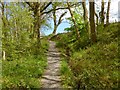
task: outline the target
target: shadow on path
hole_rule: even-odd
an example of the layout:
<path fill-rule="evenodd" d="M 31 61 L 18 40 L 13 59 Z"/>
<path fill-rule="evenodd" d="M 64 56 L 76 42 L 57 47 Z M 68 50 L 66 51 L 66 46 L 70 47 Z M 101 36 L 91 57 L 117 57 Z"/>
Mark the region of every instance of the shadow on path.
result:
<path fill-rule="evenodd" d="M 48 62 L 47 60 L 48 65 L 43 75 L 41 80 L 42 86 L 42 88 L 61 88 L 60 85 L 61 87 L 60 82 L 61 82 L 60 75 L 60 54 L 55 46 L 55 42 L 51 41 L 49 41 L 49 49 L 47 54 L 47 58 Z"/>

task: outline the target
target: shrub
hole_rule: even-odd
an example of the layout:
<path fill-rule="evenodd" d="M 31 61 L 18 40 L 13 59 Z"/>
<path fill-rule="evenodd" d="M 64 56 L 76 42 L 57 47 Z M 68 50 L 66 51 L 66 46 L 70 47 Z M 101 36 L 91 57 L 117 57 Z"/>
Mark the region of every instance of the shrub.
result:
<path fill-rule="evenodd" d="M 72 56 L 71 56 L 69 61 L 68 64 L 65 64 L 71 72 L 70 76 L 68 78 L 67 74 L 63 74 L 66 79 L 64 82 L 66 82 L 67 85 L 65 86 L 70 86 L 73 88 L 77 88 L 77 89 L 81 88 L 88 89 L 99 88 L 106 89 L 115 88 L 119 88 L 118 84 L 120 83 L 120 76 L 118 70 L 119 65 L 118 50 L 117 30 L 115 26 L 117 25 L 111 25 L 106 28 L 103 29 L 105 30 L 98 31 L 98 42 L 94 44 L 88 45 L 87 44 L 85 48 L 82 48 L 77 50 L 76 51 L 74 47 L 73 49 Z M 70 82 L 66 80 L 68 80 L 69 78 Z M 63 64 L 64 66 L 64 63 Z"/>
<path fill-rule="evenodd" d="M 44 71 L 44 69 L 47 65 L 47 60 L 46 53 L 45 53 L 48 48 L 48 42 L 47 42 L 44 40 L 42 40 L 40 51 L 39 55 L 34 55 L 33 53 L 35 52 L 29 52 L 29 55 L 25 53 L 27 55 L 24 55 L 20 58 L 21 57 L 17 58 L 14 56 L 11 61 L 6 60 L 2 60 L 2 75 L 3 75 L 2 79 L 3 83 L 2 81 L 2 87 L 5 88 L 39 88 L 41 87 L 40 82 L 40 80 L 39 80 L 42 75 Z M 19 54 L 20 53 L 16 54 L 19 55 Z"/>

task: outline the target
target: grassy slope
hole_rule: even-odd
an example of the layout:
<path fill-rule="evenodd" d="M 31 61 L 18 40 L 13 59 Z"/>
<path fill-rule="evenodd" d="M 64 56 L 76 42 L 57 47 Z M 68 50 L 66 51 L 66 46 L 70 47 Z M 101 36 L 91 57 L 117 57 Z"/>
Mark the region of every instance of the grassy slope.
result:
<path fill-rule="evenodd" d="M 44 69 L 47 64 L 46 62 L 47 60 L 45 53 L 47 48 L 48 48 L 48 42 L 47 44 L 46 39 L 44 40 L 43 38 L 42 43 L 42 47 L 44 48 L 40 51 L 42 51 L 40 55 L 38 57 L 34 57 L 34 55 L 26 56 L 24 58 L 24 56 L 18 59 L 19 60 L 6 61 L 2 61 L 2 77 L 3 75 L 2 80 L 3 78 L 2 88 L 20 88 L 18 87 L 23 88 L 21 87 L 27 88 L 25 87 L 30 88 L 40 88 L 40 77 L 42 76 Z"/>
<path fill-rule="evenodd" d="M 120 75 L 118 72 L 118 68 L 120 65 L 120 63 L 117 61 L 119 60 L 118 55 L 118 25 L 116 24 L 111 24 L 103 30 L 100 28 L 97 33 L 99 34 L 97 36 L 98 42 L 92 45 L 89 45 L 84 48 L 80 50 L 73 50 L 69 61 L 64 58 L 63 59 L 61 70 L 61 71 L 63 78 L 63 86 L 66 87 L 71 87 L 78 88 L 79 85 L 81 89 L 82 88 L 116 88 L 118 87 L 118 83 L 120 83 Z M 65 49 L 67 48 L 64 48 L 65 44 L 67 45 L 65 46 L 71 46 L 70 48 L 74 47 L 74 44 L 65 43 L 65 41 L 62 39 L 66 39 L 66 42 L 70 40 L 67 34 L 65 34 L 63 35 L 56 36 L 58 40 L 58 36 L 60 39 L 57 46 L 59 46 L 60 47 L 62 52 L 65 53 Z M 64 45 L 63 42 L 63 40 L 64 41 Z"/>

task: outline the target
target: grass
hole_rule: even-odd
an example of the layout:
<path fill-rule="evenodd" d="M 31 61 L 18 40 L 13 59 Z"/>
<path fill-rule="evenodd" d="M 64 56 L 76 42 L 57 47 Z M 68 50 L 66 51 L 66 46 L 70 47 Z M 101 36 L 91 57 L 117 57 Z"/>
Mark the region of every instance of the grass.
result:
<path fill-rule="evenodd" d="M 4 80 L 3 84 L 3 88 L 5 87 L 9 87 L 7 88 L 11 87 L 11 88 L 23 86 L 22 87 L 32 88 L 41 86 L 39 84 L 39 78 L 42 74 L 44 70 L 44 68 L 46 65 L 46 63 L 45 58 L 42 58 L 36 59 L 32 57 L 28 57 L 26 58 L 21 58 L 18 62 L 18 60 L 9 61 L 8 63 L 8 61 L 4 61 L 2 62 L 3 66 L 3 80 Z M 34 80 L 34 84 L 33 82 Z"/>
<path fill-rule="evenodd" d="M 72 73 L 69 67 L 68 68 L 68 63 L 63 59 L 62 59 L 60 71 L 62 76 L 61 75 L 62 82 L 63 80 L 62 84 L 64 88 L 69 88 L 67 87 L 72 88 L 68 86 L 70 85 L 69 84 L 72 80 L 71 79 Z"/>
<path fill-rule="evenodd" d="M 104 46 L 100 44 L 97 44 L 85 50 L 83 50 L 79 52 L 74 53 L 72 57 L 70 58 L 72 58 L 69 65 L 71 66 L 71 69 L 75 77 L 76 78 L 81 81 L 80 82 L 81 88 L 85 87 L 86 88 L 117 88 L 118 86 L 119 81 L 118 81 L 120 78 L 120 76 L 118 72 L 118 66 L 120 65 L 118 61 L 119 59 L 117 57 L 117 49 L 116 51 L 117 46 L 116 43 L 111 43 L 109 44 Z M 77 84 L 77 83 L 78 82 L 74 83 Z"/>
<path fill-rule="evenodd" d="M 102 30 L 100 26 L 99 29 L 99 31 L 97 33 L 97 43 L 85 45 L 84 49 L 83 47 L 77 50 L 76 49 L 72 47 L 76 47 L 74 43 L 76 42 L 68 43 L 71 39 L 72 38 L 65 38 L 67 39 L 66 42 L 63 43 L 65 44 L 72 49 L 71 55 L 69 60 L 68 60 L 64 57 L 63 62 L 62 60 L 61 74 L 62 72 L 63 85 L 66 89 L 67 87 L 78 88 L 83 88 L 87 89 L 98 88 L 106 89 L 115 88 L 120 88 L 119 86 L 120 80 L 120 74 L 118 69 L 120 65 L 118 55 L 118 24 L 112 24 Z M 60 50 L 62 50 L 66 49 L 61 41 L 63 41 L 64 38 L 60 38 L 63 40 L 59 40 L 58 44 L 57 46 L 63 49 Z M 81 47 L 82 42 L 81 44 L 78 44 L 77 47 Z M 67 34 L 66 36 L 63 37 L 67 37 Z M 83 45 L 85 43 L 84 41 Z M 64 53 L 66 52 L 61 52 Z M 63 47 L 60 47 L 61 46 Z"/>
<path fill-rule="evenodd" d="M 42 44 L 41 53 L 36 57 L 35 55 L 31 54 L 29 56 L 25 56 L 25 54 L 23 57 L 13 60 L 9 61 L 5 60 L 5 62 L 3 59 L 2 64 L 2 88 L 40 88 L 41 86 L 40 82 L 40 78 L 42 75 L 44 71 L 44 69 L 47 65 L 47 62 L 46 51 L 48 48 L 48 43 L 46 39 L 42 39 L 42 43 L 40 44 Z"/>

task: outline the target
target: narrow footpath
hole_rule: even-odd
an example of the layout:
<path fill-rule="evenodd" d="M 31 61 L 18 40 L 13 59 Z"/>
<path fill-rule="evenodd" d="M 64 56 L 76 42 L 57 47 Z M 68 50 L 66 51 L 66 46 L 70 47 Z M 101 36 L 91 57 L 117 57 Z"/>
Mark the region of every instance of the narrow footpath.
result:
<path fill-rule="evenodd" d="M 61 87 L 60 82 L 61 82 L 60 77 L 60 54 L 55 46 L 57 44 L 55 42 L 51 41 L 49 41 L 49 49 L 47 55 L 48 65 L 46 69 L 44 74 L 43 75 L 41 80 L 42 86 L 42 88 L 61 88 L 60 85 Z"/>

